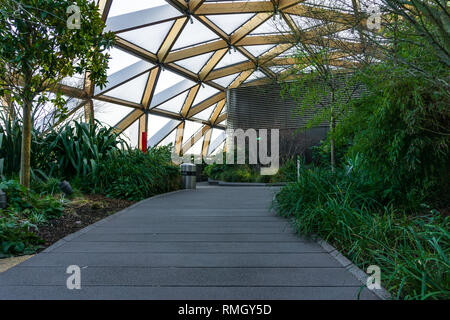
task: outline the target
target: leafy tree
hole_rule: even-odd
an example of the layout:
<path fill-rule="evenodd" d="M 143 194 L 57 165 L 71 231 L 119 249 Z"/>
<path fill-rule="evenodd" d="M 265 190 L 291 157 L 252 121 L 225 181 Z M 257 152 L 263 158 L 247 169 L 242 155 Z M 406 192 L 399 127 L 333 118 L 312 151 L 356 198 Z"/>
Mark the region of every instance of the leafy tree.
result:
<path fill-rule="evenodd" d="M 50 101 L 64 113 L 65 100 L 62 96 L 60 84 L 64 78 L 86 73 L 91 80 L 101 87 L 105 85 L 107 80 L 106 71 L 109 58 L 105 51 L 113 45 L 114 37 L 112 33 L 102 33 L 105 26 L 94 1 L 82 0 L 71 1 L 61 0 L 0 0 L 0 96 L 7 96 L 21 107 L 22 113 L 23 129 L 21 151 L 21 163 L 20 182 L 25 186 L 29 187 L 30 181 L 30 156 L 32 123 L 31 115 L 33 109 Z M 70 16 L 67 12 L 68 6 L 77 5 L 81 11 L 80 28 L 69 28 L 68 21 Z M 55 92 L 56 96 L 51 99 L 50 92 Z"/>
<path fill-rule="evenodd" d="M 441 86 L 450 91 L 448 72 L 439 74 L 433 73 L 429 70 L 436 62 L 440 62 L 440 67 L 447 70 L 450 66 L 450 7 L 447 0 L 382 0 L 377 4 L 383 13 L 381 21 L 382 28 L 379 34 L 366 33 L 365 37 L 368 43 L 382 53 L 383 61 L 392 60 L 395 65 L 399 65 L 406 72 L 413 76 L 420 77 L 430 82 L 432 86 Z M 399 51 L 404 50 L 413 51 L 417 48 L 427 49 L 428 59 L 411 60 L 408 54 L 404 55 Z M 379 41 L 381 35 L 384 41 Z M 376 0 L 366 0 L 370 2 Z"/>
<path fill-rule="evenodd" d="M 279 79 L 282 87 L 281 94 L 292 98 L 299 104 L 295 112 L 300 115 L 307 113 L 314 113 L 313 117 L 302 129 L 307 129 L 325 122 L 329 124 L 330 159 L 332 170 L 336 167 L 336 155 L 335 144 L 333 135 L 336 123 L 345 112 L 349 101 L 359 91 L 359 85 L 352 76 L 344 76 L 341 72 L 350 73 L 360 66 L 372 63 L 373 59 L 369 54 L 371 48 L 366 45 L 359 19 L 346 19 L 339 23 L 329 22 L 319 24 L 315 21 L 305 21 L 304 23 L 289 41 L 293 46 L 293 53 L 291 57 L 296 61 L 294 67 L 285 71 Z M 322 12 L 315 7 L 305 7 L 306 11 L 311 10 L 306 15 L 313 16 L 324 21 L 331 21 L 337 19 L 327 11 Z M 339 8 L 342 3 L 338 0 L 330 3 L 333 8 Z M 353 10 L 356 17 L 356 10 L 350 5 L 349 10 Z M 349 41 L 346 37 L 359 42 Z"/>

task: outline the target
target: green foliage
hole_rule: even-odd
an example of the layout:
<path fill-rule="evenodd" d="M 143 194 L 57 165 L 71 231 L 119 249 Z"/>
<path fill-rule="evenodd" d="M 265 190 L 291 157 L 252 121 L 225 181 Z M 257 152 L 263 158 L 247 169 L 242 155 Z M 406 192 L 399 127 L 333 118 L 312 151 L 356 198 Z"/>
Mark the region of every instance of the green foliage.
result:
<path fill-rule="evenodd" d="M 297 165 L 296 160 L 292 159 L 288 159 L 284 161 L 284 162 L 280 167 L 279 171 L 275 176 L 271 176 L 271 182 L 292 182 L 297 180 Z"/>
<path fill-rule="evenodd" d="M 39 225 L 53 219 L 59 218 L 63 212 L 63 202 L 50 196 L 41 197 L 34 192 L 27 189 L 14 180 L 0 182 L 0 188 L 7 194 L 8 205 L 6 209 L 0 209 L 0 255 L 23 254 L 34 252 L 42 242 L 35 233 Z"/>
<path fill-rule="evenodd" d="M 137 201 L 162 193 L 179 189 L 180 179 L 179 167 L 172 164 L 171 159 L 171 152 L 168 146 L 159 148 L 150 148 L 146 154 L 138 150 L 128 150 L 121 152 L 112 153 L 109 157 L 100 162 L 97 170 L 92 172 L 80 182 L 82 186 L 85 190 L 93 190 L 99 193 L 105 194 L 113 198 L 119 198 Z"/>
<path fill-rule="evenodd" d="M 387 64 L 371 68 L 363 73 L 360 78 L 372 89 L 369 94 L 353 102 L 352 110 L 342 122 L 338 123 L 334 135 L 341 162 L 359 155 L 361 169 L 372 179 L 382 184 L 387 191 L 391 191 L 390 198 L 414 207 L 425 201 L 438 200 L 443 204 L 450 203 L 450 161 L 450 126 L 450 101 L 448 93 L 426 81 L 394 70 Z M 329 147 L 329 141 L 322 146 L 322 150 Z"/>
<path fill-rule="evenodd" d="M 103 126 L 97 121 L 93 122 L 85 123 L 74 122 L 66 125 L 58 130 L 53 130 L 45 136 L 41 144 L 40 158 L 34 160 L 39 164 L 39 168 L 51 175 L 55 175 L 66 178 L 79 177 L 94 174 L 100 162 L 109 157 L 115 152 L 122 149 L 128 149 L 129 147 L 125 141 L 119 137 L 119 134 L 115 133 L 114 128 L 110 128 Z"/>
<path fill-rule="evenodd" d="M 204 170 L 205 174 L 212 180 L 218 180 L 228 182 L 247 182 L 270 183 L 284 182 L 291 181 L 295 181 L 296 177 L 296 162 L 291 159 L 284 162 L 284 163 L 280 168 L 277 174 L 273 175 L 260 175 L 259 166 L 255 165 L 237 164 L 218 164 L 216 163 L 206 166 Z M 224 158 L 226 157 L 224 153 Z"/>
<path fill-rule="evenodd" d="M 0 179 L 3 175 L 4 167 L 4 158 L 0 158 Z M 2 133 L 0 133 L 0 151 L 2 146 L 4 134 Z"/>
<path fill-rule="evenodd" d="M 378 185 L 371 185 L 354 170 L 339 170 L 335 173 L 323 168 L 302 169 L 299 182 L 289 184 L 277 195 L 275 205 L 281 216 L 294 216 L 297 232 L 306 235 L 316 234 L 332 244 L 357 265 L 364 270 L 370 265 L 379 265 L 383 273 L 382 284 L 395 298 L 408 299 L 450 299 L 449 291 L 450 283 L 448 258 L 450 251 L 450 217 L 445 217 L 433 210 L 414 216 L 408 215 L 389 206 L 382 206 L 378 200 L 381 191 Z"/>
<path fill-rule="evenodd" d="M 128 144 L 111 128 L 105 127 L 97 121 L 88 123 L 81 123 L 75 121 L 58 129 L 54 129 L 44 134 L 34 129 L 32 133 L 31 153 L 32 157 L 32 170 L 35 180 L 46 180 L 50 177 L 55 176 L 69 179 L 78 176 L 86 175 L 96 170 L 98 163 L 115 151 L 129 148 Z M 3 117 L 4 126 L 0 126 L 0 135 L 3 134 L 3 144 L 0 150 L 0 157 L 5 157 L 5 175 L 10 176 L 18 173 L 20 168 L 20 151 L 22 128 L 20 120 L 13 120 Z"/>
<path fill-rule="evenodd" d="M 107 80 L 106 72 L 109 57 L 104 52 L 113 45 L 114 36 L 111 32 L 103 33 L 105 24 L 102 20 L 95 2 L 84 0 L 71 1 L 51 0 L 24 0 L 20 1 L 4 0 L 0 12 L 0 80 L 0 97 L 7 93 L 12 95 L 12 99 L 20 103 L 25 100 L 34 101 L 33 97 L 46 98 L 45 90 L 52 87 L 64 78 L 79 73 L 88 72 L 90 79 L 100 86 L 104 86 Z M 68 16 L 66 12 L 67 8 L 75 3 L 81 10 L 81 29 L 69 29 L 67 25 Z M 23 88 L 13 86 L 9 78 L 10 73 L 23 76 L 26 82 Z"/>
<path fill-rule="evenodd" d="M 45 194 L 52 195 L 57 194 L 61 192 L 59 186 L 59 185 L 61 181 L 60 179 L 45 177 L 47 178 L 41 179 L 34 179 L 31 188 L 33 191 L 39 194 Z"/>
<path fill-rule="evenodd" d="M 0 183 L 0 188 L 6 193 L 8 201 L 8 207 L 2 212 L 21 216 L 22 217 L 27 218 L 30 214 L 35 213 L 45 214 L 46 219 L 54 219 L 59 217 L 62 215 L 63 211 L 62 201 L 56 199 L 50 196 L 41 197 L 32 190 L 27 189 L 14 180 L 8 180 Z"/>
<path fill-rule="evenodd" d="M 54 108 L 54 118 L 63 120 L 67 116 L 68 110 L 61 91 L 57 90 L 63 79 L 77 75 L 87 75 L 91 81 L 101 88 L 105 86 L 107 81 L 107 71 L 109 57 L 106 50 L 113 46 L 114 34 L 110 32 L 103 33 L 105 25 L 95 2 L 86 0 L 69 1 L 63 0 L 4 0 L 0 9 L 0 96 L 7 97 L 11 106 L 22 108 L 23 126 L 20 178 L 21 183 L 29 188 L 31 173 L 31 136 L 33 124 L 31 116 L 34 109 L 41 108 L 49 101 Z M 75 4 L 80 10 L 81 29 L 73 29 L 68 27 L 67 9 Z M 54 98 L 50 95 L 51 90 L 57 91 Z"/>
<path fill-rule="evenodd" d="M 18 173 L 20 168 L 20 157 L 22 129 L 19 120 L 13 120 L 8 117 L 4 112 L 0 112 L 0 133 L 3 137 L 2 141 L 2 145 L 0 147 L 0 158 L 4 159 L 3 173 L 7 176 L 9 176 L 15 172 Z M 35 136 L 36 135 L 32 134 L 32 140 L 35 141 Z"/>
<path fill-rule="evenodd" d="M 384 0 L 385 5 L 391 12 L 396 14 L 403 18 L 407 23 L 402 25 L 403 28 L 407 29 L 405 33 L 401 34 L 399 38 L 402 40 L 406 39 L 410 41 L 412 36 L 416 38 L 417 43 L 423 46 L 424 44 L 431 48 L 429 52 L 432 59 L 438 62 L 444 66 L 450 67 L 450 24 L 449 5 L 448 1 L 442 0 L 429 1 L 417 0 L 409 0 L 405 1 L 399 0 Z"/>
<path fill-rule="evenodd" d="M 33 232 L 31 230 L 36 227 L 28 221 L 24 221 L 12 216 L 2 216 L 0 211 L 0 257 L 5 256 L 21 254 L 30 254 L 35 252 L 43 241 Z"/>

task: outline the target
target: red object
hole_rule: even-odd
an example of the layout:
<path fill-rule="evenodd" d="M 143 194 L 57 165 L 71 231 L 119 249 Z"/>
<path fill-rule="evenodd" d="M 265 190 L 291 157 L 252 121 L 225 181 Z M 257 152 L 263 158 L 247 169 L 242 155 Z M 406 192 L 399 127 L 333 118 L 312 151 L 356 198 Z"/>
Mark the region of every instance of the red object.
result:
<path fill-rule="evenodd" d="M 142 144 L 142 150 L 144 153 L 144 155 L 147 151 L 147 132 L 142 132 L 142 138 L 141 136 L 142 141 L 141 146 Z"/>

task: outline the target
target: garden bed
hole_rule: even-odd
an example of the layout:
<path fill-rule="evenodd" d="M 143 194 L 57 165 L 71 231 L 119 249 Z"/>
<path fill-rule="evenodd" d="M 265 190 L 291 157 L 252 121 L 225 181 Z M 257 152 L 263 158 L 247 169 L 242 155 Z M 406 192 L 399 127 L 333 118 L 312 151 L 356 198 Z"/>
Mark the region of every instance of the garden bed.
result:
<path fill-rule="evenodd" d="M 40 251 L 51 245 L 66 236 L 84 228 L 117 212 L 131 205 L 136 202 L 119 199 L 112 199 L 102 195 L 85 195 L 82 197 L 76 198 L 65 206 L 63 215 L 59 218 L 48 221 L 48 223 L 39 227 L 38 236 L 42 238 L 44 242 Z"/>

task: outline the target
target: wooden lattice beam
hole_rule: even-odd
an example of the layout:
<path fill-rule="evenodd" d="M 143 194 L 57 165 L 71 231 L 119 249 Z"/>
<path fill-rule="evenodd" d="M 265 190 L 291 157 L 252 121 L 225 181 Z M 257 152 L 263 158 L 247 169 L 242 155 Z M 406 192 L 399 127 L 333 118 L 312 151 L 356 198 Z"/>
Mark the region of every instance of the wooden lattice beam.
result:
<path fill-rule="evenodd" d="M 202 148 L 202 150 L 201 152 L 204 157 L 208 155 L 208 150 L 210 145 L 212 133 L 213 129 L 211 128 L 205 132 L 204 137 Z"/>
<path fill-rule="evenodd" d="M 147 82 L 144 92 L 141 105 L 142 104 L 143 105 L 145 109 L 149 109 L 151 101 L 151 100 L 153 96 L 160 73 L 160 68 L 155 68 L 150 71 Z"/>
<path fill-rule="evenodd" d="M 187 117 L 190 109 L 195 99 L 200 87 L 200 85 L 196 85 L 196 86 L 192 88 L 189 92 L 184 104 L 181 110 L 181 116 L 183 117 Z"/>
<path fill-rule="evenodd" d="M 216 107 L 212 113 L 210 117 L 209 122 L 213 125 L 216 123 L 217 119 L 221 113 L 226 104 L 226 99 L 219 101 Z"/>
<path fill-rule="evenodd" d="M 188 139 L 187 140 L 183 145 L 182 148 L 182 154 L 186 154 L 195 144 L 195 143 L 199 141 L 211 127 L 209 125 L 205 125 L 202 127 Z"/>
<path fill-rule="evenodd" d="M 224 92 L 220 92 L 215 95 L 207 99 L 193 107 L 189 110 L 188 115 L 189 118 L 194 116 L 204 110 L 225 98 L 225 94 Z"/>
<path fill-rule="evenodd" d="M 168 34 L 164 40 L 157 54 L 158 61 L 163 62 L 164 62 L 169 52 L 178 38 L 180 34 L 187 22 L 187 18 L 180 18 L 175 21 Z"/>
<path fill-rule="evenodd" d="M 175 152 L 177 155 L 181 155 L 183 138 L 185 126 L 185 122 L 183 120 L 177 128 L 175 142 Z"/>
<path fill-rule="evenodd" d="M 125 130 L 130 126 L 144 114 L 143 110 L 135 109 L 126 116 L 114 126 L 116 132 L 121 133 Z"/>

